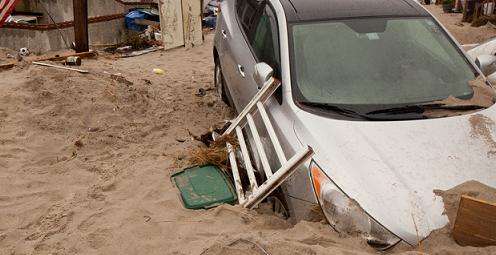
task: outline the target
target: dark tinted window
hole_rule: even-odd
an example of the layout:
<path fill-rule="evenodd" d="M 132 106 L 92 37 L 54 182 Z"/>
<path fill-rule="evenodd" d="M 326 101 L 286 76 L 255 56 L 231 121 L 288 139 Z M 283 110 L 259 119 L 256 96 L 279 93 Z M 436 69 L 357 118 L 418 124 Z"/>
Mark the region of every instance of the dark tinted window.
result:
<path fill-rule="evenodd" d="M 264 62 L 270 65 L 275 71 L 277 75 L 279 67 L 279 54 L 277 26 L 277 22 L 270 7 L 267 6 L 264 10 L 263 14 L 261 15 L 256 28 L 251 45 L 257 58 L 259 62 Z"/>
<path fill-rule="evenodd" d="M 256 22 L 256 27 L 251 44 L 253 50 L 259 63 L 260 62 L 264 62 L 271 66 L 274 70 L 274 75 L 277 79 L 281 77 L 280 66 L 280 52 L 279 48 L 278 25 L 277 20 L 271 8 L 267 5 L 264 9 L 262 14 Z M 279 103 L 282 104 L 282 91 L 281 87 L 274 93 L 274 96 Z"/>
<path fill-rule="evenodd" d="M 257 14 L 257 9 L 259 5 L 259 1 L 243 0 L 237 0 L 237 8 L 238 18 L 241 25 L 244 31 L 247 35 L 249 35 Z"/>

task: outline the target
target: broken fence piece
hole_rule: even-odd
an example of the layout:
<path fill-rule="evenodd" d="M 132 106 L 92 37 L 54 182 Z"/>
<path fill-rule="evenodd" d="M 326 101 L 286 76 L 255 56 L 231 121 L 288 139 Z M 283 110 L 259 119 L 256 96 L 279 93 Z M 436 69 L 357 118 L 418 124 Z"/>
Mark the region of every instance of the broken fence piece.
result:
<path fill-rule="evenodd" d="M 67 70 L 74 71 L 81 73 L 89 73 L 89 71 L 85 70 L 83 70 L 72 68 L 61 66 L 54 65 L 45 63 L 37 62 L 32 62 L 32 64 L 43 66 L 56 68 L 61 69 Z"/>
<path fill-rule="evenodd" d="M 480 247 L 496 245 L 496 204 L 484 201 L 467 196 L 461 196 L 460 205 L 458 211 L 453 232 L 453 237 L 457 243 L 463 246 L 471 246 Z"/>
<path fill-rule="evenodd" d="M 313 149 L 309 146 L 304 147 L 288 160 L 283 151 L 278 138 L 274 130 L 264 105 L 265 101 L 277 90 L 281 83 L 277 80 L 271 78 L 255 96 L 246 107 L 238 116 L 220 138 L 230 135 L 235 132 L 238 140 L 242 159 L 239 161 L 244 163 L 250 185 L 248 192 L 243 189 L 242 183 L 238 167 L 238 162 L 236 150 L 228 141 L 227 146 L 230 164 L 232 171 L 235 187 L 239 202 L 243 207 L 251 209 L 255 207 L 267 197 L 290 177 L 298 168 L 301 165 L 312 157 L 313 153 Z M 280 163 L 280 168 L 273 171 L 268 160 L 259 132 L 254 120 L 254 116 L 258 112 L 267 131 Z M 247 125 L 250 129 L 256 148 L 255 152 L 259 157 L 264 171 L 260 173 L 265 173 L 266 180 L 263 184 L 258 185 L 255 175 L 252 163 L 244 135 L 243 130 Z"/>

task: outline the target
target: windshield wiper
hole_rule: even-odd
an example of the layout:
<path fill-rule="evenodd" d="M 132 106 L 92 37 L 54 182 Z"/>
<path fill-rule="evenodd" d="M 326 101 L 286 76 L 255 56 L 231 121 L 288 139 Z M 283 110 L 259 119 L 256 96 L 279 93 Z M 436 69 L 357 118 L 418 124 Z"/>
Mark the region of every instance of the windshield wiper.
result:
<path fill-rule="evenodd" d="M 462 111 L 468 111 L 477 110 L 485 108 L 485 107 L 478 105 L 448 105 L 440 103 L 435 103 L 431 104 L 427 104 L 409 105 L 398 107 L 383 109 L 373 111 L 366 113 L 366 115 L 389 114 L 401 114 L 416 113 L 421 114 L 428 110 L 439 110 Z"/>
<path fill-rule="evenodd" d="M 351 117 L 355 117 L 366 119 L 370 119 L 369 117 L 365 115 L 352 110 L 335 105 L 331 104 L 314 102 L 310 102 L 302 101 L 301 104 L 306 106 L 318 108 L 337 113 L 346 116 Z"/>

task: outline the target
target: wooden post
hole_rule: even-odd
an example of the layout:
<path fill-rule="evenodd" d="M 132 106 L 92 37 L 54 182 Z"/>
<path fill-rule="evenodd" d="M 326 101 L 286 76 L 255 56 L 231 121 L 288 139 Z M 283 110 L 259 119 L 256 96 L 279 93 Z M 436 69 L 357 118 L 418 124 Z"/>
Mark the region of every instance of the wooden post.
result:
<path fill-rule="evenodd" d="M 88 27 L 88 9 L 87 0 L 73 0 L 74 25 L 75 43 L 75 47 L 76 53 L 85 52 L 89 51 Z"/>

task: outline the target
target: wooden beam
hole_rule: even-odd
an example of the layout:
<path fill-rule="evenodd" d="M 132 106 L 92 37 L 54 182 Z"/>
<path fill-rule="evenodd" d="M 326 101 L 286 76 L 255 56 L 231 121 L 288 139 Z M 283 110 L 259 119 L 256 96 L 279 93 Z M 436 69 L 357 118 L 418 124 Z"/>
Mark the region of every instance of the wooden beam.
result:
<path fill-rule="evenodd" d="M 5 70 L 13 68 L 15 65 L 14 63 L 10 63 L 8 64 L 0 64 L 0 70 Z"/>
<path fill-rule="evenodd" d="M 97 55 L 97 53 L 93 51 L 87 51 L 89 52 L 85 52 L 70 54 L 60 55 L 51 57 L 47 57 L 39 58 L 33 61 L 59 61 L 66 60 L 68 56 L 69 57 L 72 56 L 76 56 L 80 58 L 89 58 L 96 57 Z"/>
<path fill-rule="evenodd" d="M 463 246 L 469 246 L 482 247 L 496 245 L 496 203 L 490 203 L 467 196 L 462 196 L 460 202 L 458 213 L 453 231 L 453 237 L 457 243 Z"/>
<path fill-rule="evenodd" d="M 68 28 L 74 26 L 74 21 L 67 21 L 65 22 L 61 22 L 49 24 L 36 24 L 16 23 L 10 22 L 4 23 L 3 29 L 4 28 L 24 29 L 28 30 L 47 31 L 51 30 Z M 124 18 L 126 14 L 122 13 L 121 14 L 117 14 L 94 17 L 88 18 L 88 24 L 99 23 Z"/>
<path fill-rule="evenodd" d="M 48 67 L 54 68 L 67 70 L 71 71 L 75 71 L 80 73 L 84 73 L 85 74 L 90 72 L 86 70 L 84 70 L 72 68 L 61 66 L 54 65 L 40 62 L 32 62 L 32 64 Z"/>
<path fill-rule="evenodd" d="M 74 23 L 75 43 L 75 49 L 77 53 L 90 51 L 89 50 L 88 25 L 88 9 L 87 0 L 73 0 Z"/>

